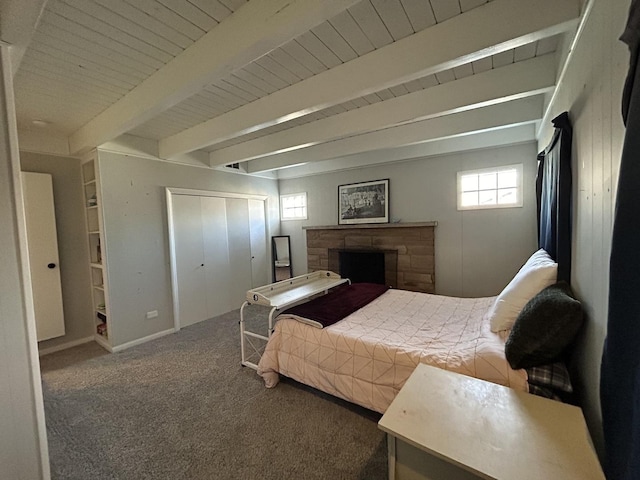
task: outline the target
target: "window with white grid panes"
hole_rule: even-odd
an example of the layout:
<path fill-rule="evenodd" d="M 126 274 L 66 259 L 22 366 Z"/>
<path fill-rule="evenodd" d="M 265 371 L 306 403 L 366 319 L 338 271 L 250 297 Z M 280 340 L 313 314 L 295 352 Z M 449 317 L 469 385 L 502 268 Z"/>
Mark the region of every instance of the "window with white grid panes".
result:
<path fill-rule="evenodd" d="M 458 195 L 457 206 L 458 210 L 488 209 L 499 208 L 522 207 L 523 203 L 522 196 L 522 174 L 523 168 L 522 164 L 497 167 L 477 170 L 457 172 L 457 187 Z"/>
<path fill-rule="evenodd" d="M 282 195 L 280 196 L 281 220 L 294 220 L 307 219 L 307 197 L 306 193 L 301 193 Z"/>

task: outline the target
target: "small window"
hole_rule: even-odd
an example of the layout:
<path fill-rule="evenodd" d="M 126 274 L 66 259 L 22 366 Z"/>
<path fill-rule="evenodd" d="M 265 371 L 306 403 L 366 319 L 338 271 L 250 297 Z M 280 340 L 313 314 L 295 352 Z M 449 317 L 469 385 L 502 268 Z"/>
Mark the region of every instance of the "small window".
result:
<path fill-rule="evenodd" d="M 522 196 L 522 164 L 478 170 L 458 172 L 457 176 L 458 192 L 458 210 L 522 207 L 523 203 Z"/>
<path fill-rule="evenodd" d="M 292 220 L 307 219 L 307 194 L 306 193 L 301 193 L 282 195 L 280 196 L 281 220 Z"/>

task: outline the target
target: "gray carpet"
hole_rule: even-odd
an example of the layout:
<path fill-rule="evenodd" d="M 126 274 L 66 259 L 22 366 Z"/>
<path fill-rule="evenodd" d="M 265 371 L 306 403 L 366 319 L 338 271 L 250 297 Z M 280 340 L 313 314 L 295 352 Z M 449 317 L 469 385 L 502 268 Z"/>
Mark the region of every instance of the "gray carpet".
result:
<path fill-rule="evenodd" d="M 386 479 L 386 443 L 383 433 L 376 427 L 379 415 L 321 393 L 292 381 L 283 381 L 275 389 L 266 389 L 254 370 L 241 366 L 238 328 L 239 312 L 235 311 L 184 329 L 177 333 L 117 354 L 108 354 L 93 342 L 41 358 L 46 419 L 53 479 L 74 480 L 131 479 Z M 264 311 L 252 306 L 252 314 Z"/>

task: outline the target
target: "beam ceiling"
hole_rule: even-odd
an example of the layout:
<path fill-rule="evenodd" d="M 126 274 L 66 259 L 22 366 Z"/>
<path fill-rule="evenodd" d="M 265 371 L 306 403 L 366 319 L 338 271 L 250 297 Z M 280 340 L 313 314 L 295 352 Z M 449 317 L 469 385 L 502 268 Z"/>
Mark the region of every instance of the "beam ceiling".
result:
<path fill-rule="evenodd" d="M 343 113 L 215 151 L 210 153 L 210 165 L 215 166 L 250 160 L 295 150 L 345 137 L 382 129 L 389 126 L 431 118 L 507 101 L 520 97 L 530 96 L 551 91 L 555 83 L 555 55 L 546 55 L 453 81 Z"/>
<path fill-rule="evenodd" d="M 294 151 L 258 159 L 248 163 L 248 173 L 256 173 L 311 162 L 315 162 L 374 150 L 397 147 L 466 135 L 470 133 L 534 123 L 542 118 L 542 96 L 540 95 L 483 107 L 444 116 L 420 121 L 354 136 Z"/>
<path fill-rule="evenodd" d="M 226 19 L 127 94 L 73 134 L 69 140 L 71 152 L 76 154 L 87 151 L 132 129 L 194 94 L 213 82 L 226 76 L 235 70 L 253 61 L 335 15 L 358 0 L 351 0 L 268 0 L 248 3 Z"/>
<path fill-rule="evenodd" d="M 159 156 L 168 159 L 178 154 L 198 149 L 265 128 L 399 84 L 457 67 L 573 29 L 578 24 L 579 6 L 575 1 L 540 0 L 496 0 L 338 66 L 176 134 L 159 141 Z"/>

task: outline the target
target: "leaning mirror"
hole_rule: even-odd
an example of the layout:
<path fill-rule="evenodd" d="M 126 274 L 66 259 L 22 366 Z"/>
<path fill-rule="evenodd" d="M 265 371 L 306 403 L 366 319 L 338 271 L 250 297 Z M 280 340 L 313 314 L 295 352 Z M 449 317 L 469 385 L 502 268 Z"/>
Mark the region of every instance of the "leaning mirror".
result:
<path fill-rule="evenodd" d="M 292 277 L 291 251 L 290 246 L 290 236 L 272 236 L 272 247 L 273 269 L 273 282 L 284 280 Z"/>

